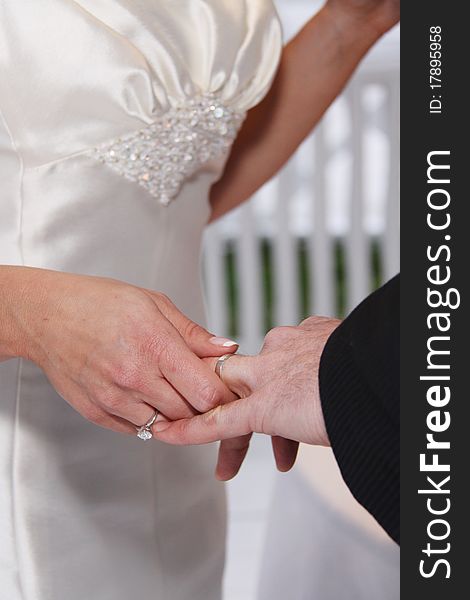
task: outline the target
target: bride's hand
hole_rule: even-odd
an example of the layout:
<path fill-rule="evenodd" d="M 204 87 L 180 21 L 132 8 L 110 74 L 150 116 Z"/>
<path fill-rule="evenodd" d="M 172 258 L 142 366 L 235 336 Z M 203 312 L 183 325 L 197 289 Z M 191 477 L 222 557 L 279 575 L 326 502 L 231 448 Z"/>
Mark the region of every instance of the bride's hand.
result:
<path fill-rule="evenodd" d="M 327 340 L 339 324 L 339 320 L 320 317 L 310 317 L 298 327 L 279 327 L 268 333 L 261 353 L 257 356 L 234 356 L 225 362 L 222 373 L 223 380 L 240 399 L 214 409 L 205 414 L 172 423 L 161 421 L 155 425 L 154 430 L 158 439 L 172 444 L 199 444 L 219 440 L 227 440 L 240 436 L 247 436 L 252 432 L 264 433 L 273 436 L 277 463 L 281 470 L 287 470 L 294 462 L 298 442 L 321 445 L 329 445 L 320 401 L 318 376 L 320 359 Z M 206 359 L 213 367 L 216 359 Z"/>
<path fill-rule="evenodd" d="M 28 268 L 22 287 L 21 309 L 15 308 L 16 328 L 22 331 L 20 356 L 30 359 L 42 368 L 59 394 L 87 419 L 106 428 L 135 434 L 135 427 L 145 424 L 157 409 L 171 420 L 188 417 L 233 399 L 232 395 L 211 369 L 200 358 L 236 351 L 237 345 L 213 336 L 185 317 L 164 295 L 109 279 L 68 274 Z"/>

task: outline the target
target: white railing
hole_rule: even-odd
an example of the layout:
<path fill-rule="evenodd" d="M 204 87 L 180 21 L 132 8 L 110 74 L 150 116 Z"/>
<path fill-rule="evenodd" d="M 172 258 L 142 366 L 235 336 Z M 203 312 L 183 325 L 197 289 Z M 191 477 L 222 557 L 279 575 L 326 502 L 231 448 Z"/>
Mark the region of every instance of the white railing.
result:
<path fill-rule="evenodd" d="M 378 284 L 394 275 L 399 269 L 399 139 L 398 135 L 399 85 L 397 68 L 387 70 L 360 72 L 329 111 L 319 126 L 277 177 L 256 194 L 252 200 L 208 228 L 205 241 L 204 270 L 211 329 L 221 335 L 237 335 L 243 352 L 258 352 L 267 326 L 298 323 L 306 314 L 334 315 L 348 312 Z"/>

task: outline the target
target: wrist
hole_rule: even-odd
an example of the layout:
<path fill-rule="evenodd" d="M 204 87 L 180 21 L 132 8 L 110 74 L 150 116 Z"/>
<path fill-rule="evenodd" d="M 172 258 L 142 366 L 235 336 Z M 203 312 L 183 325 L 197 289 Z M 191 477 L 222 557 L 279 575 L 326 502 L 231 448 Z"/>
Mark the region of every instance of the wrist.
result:
<path fill-rule="evenodd" d="M 32 318 L 36 320 L 41 318 L 43 302 L 42 286 L 38 285 L 39 280 L 42 270 L 15 266 L 0 266 L 0 359 L 21 358 L 33 359 L 33 345 L 31 339 L 31 334 L 33 327 Z"/>
<path fill-rule="evenodd" d="M 320 400 L 319 383 L 318 379 L 316 384 L 318 388 L 315 396 L 314 411 L 314 425 L 313 429 L 314 437 L 314 445 L 328 447 L 332 446 L 331 445 L 327 431 L 326 426 L 321 399 Z"/>
<path fill-rule="evenodd" d="M 320 342 L 321 346 L 319 358 L 318 369 L 315 380 L 314 411 L 314 419 L 315 445 L 331 447 L 331 445 L 327 429 L 323 409 L 323 405 L 320 392 L 320 367 L 323 353 L 330 337 L 341 323 L 341 320 L 335 319 L 328 319 L 326 322 L 326 327 Z"/>
<path fill-rule="evenodd" d="M 305 371 L 306 381 L 310 380 L 314 386 L 308 388 L 313 392 L 307 404 L 308 408 L 308 437 L 304 441 L 310 444 L 329 447 L 330 442 L 323 411 L 323 406 L 320 393 L 320 374 L 322 357 L 329 339 L 341 323 L 341 320 L 333 318 L 312 316 L 303 321 L 298 328 L 303 330 L 305 338 L 304 341 L 306 354 L 311 357 L 311 363 L 305 363 Z"/>

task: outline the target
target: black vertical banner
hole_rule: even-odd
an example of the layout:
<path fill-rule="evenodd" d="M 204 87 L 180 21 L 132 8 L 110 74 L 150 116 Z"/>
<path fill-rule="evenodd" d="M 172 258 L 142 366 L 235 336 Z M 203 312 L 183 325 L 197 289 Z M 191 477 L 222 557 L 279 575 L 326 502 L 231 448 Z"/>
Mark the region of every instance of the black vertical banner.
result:
<path fill-rule="evenodd" d="M 470 568 L 467 564 L 470 502 L 469 490 L 470 452 L 469 384 L 470 378 L 470 310 L 469 293 L 470 265 L 470 154 L 467 140 L 470 136 L 468 88 L 470 28 L 465 3 L 428 0 L 424 2 L 402 2 L 401 41 L 402 170 L 401 178 L 402 234 L 402 380 L 401 513 L 402 599 L 455 599 L 467 596 Z"/>

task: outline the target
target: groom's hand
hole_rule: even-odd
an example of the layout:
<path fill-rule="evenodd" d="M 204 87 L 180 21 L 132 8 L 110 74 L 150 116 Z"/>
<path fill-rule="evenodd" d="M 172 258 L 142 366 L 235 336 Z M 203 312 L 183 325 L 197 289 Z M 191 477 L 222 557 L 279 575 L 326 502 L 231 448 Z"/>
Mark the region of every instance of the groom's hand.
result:
<path fill-rule="evenodd" d="M 279 327 L 268 333 L 261 353 L 257 356 L 234 356 L 225 362 L 222 374 L 224 382 L 240 399 L 216 408 L 202 415 L 173 422 L 159 422 L 154 426 L 157 439 L 174 444 L 199 444 L 249 435 L 253 432 L 263 433 L 295 442 L 323 445 L 329 445 L 320 402 L 318 376 L 320 360 L 326 341 L 339 324 L 339 320 L 312 316 L 297 327 Z M 284 443 L 277 441 L 277 462 L 290 461 L 295 448 L 278 447 Z M 216 359 L 206 359 L 214 365 Z"/>

